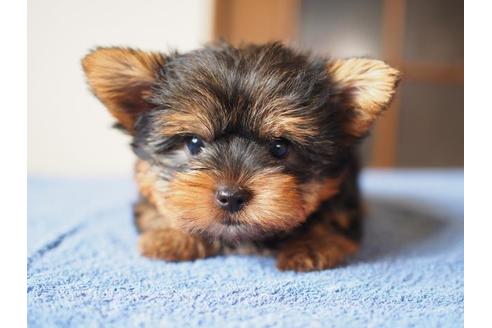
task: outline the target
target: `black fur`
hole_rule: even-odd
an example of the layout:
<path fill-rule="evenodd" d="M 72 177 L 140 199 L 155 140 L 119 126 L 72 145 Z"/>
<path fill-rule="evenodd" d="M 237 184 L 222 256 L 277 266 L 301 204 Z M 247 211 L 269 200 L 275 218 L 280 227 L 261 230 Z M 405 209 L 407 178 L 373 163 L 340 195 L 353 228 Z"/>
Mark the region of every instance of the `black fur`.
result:
<path fill-rule="evenodd" d="M 151 101 L 155 109 L 142 114 L 135 126 L 136 134 L 132 146 L 136 155 L 147 161 L 182 146 L 186 135 L 181 135 L 163 138 L 161 133 L 167 123 L 157 119 L 165 113 L 189 113 L 197 108 L 190 108 L 189 103 L 199 104 L 213 129 L 214 141 L 206 146 L 211 149 L 203 159 L 203 165 L 211 167 L 234 161 L 235 154 L 247 154 L 252 167 L 277 166 L 303 180 L 338 175 L 352 156 L 353 139 L 343 133 L 344 109 L 330 101 L 330 80 L 326 72 L 326 59 L 298 53 L 277 43 L 266 46 L 249 46 L 240 50 L 227 45 L 211 46 L 184 54 L 174 53 L 166 58 L 166 63 L 159 71 L 158 81 L 154 86 Z M 270 140 L 260 137 L 258 132 L 270 112 L 264 113 L 263 109 L 279 99 L 284 99 L 291 107 L 287 115 L 300 118 L 300 129 L 312 129 L 314 124 L 319 133 L 298 140 L 287 135 L 282 137 L 290 142 L 292 155 L 288 161 L 277 161 L 270 157 L 267 151 Z M 274 109 L 279 112 L 288 110 L 280 107 Z M 228 143 L 231 139 L 236 141 L 229 148 Z M 172 169 L 191 169 L 187 166 Z M 234 121 L 226 121 L 231 117 L 235 117 Z"/>

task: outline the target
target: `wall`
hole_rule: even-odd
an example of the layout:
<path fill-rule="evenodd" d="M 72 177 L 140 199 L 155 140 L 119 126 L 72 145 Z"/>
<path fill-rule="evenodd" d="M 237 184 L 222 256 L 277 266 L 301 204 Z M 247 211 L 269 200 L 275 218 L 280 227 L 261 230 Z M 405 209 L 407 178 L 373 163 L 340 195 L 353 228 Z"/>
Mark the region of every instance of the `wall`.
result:
<path fill-rule="evenodd" d="M 28 2 L 28 173 L 32 175 L 67 176 L 130 176 L 134 157 L 128 147 L 129 137 L 111 128 L 113 120 L 103 107 L 88 91 L 80 65 L 80 59 L 94 46 L 126 45 L 149 50 L 187 50 L 195 48 L 210 39 L 213 0 L 187 0 L 183 1 L 165 0 L 127 1 L 120 0 L 83 1 L 44 0 Z"/>

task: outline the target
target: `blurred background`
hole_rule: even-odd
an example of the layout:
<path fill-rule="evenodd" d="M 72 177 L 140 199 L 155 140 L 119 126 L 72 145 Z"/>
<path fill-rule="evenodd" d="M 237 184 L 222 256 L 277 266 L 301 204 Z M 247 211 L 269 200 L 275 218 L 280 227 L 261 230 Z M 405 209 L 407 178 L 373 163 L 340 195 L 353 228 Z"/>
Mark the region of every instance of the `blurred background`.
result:
<path fill-rule="evenodd" d="M 111 128 L 113 120 L 100 103 L 87 91 L 79 60 L 94 46 L 125 45 L 144 49 L 167 51 L 175 49 L 184 51 L 199 47 L 206 42 L 222 38 L 234 44 L 280 40 L 290 45 L 333 57 L 368 56 L 384 59 L 403 72 L 403 81 L 393 104 L 376 126 L 371 136 L 363 145 L 361 151 L 366 165 L 374 167 L 463 167 L 463 2 L 452 0 L 159 0 L 134 1 L 122 0 L 80 1 L 45 0 L 28 2 L 28 173 L 33 175 L 54 176 L 122 176 L 131 174 L 134 156 L 128 148 L 129 137 Z"/>

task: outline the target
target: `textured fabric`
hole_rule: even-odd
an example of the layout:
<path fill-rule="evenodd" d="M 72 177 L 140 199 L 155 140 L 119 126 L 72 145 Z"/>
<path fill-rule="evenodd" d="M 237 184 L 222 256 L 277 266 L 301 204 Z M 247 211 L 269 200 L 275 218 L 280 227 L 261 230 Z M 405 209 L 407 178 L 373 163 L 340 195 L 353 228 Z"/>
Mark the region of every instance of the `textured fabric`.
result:
<path fill-rule="evenodd" d="M 255 256 L 227 256 L 182 263 L 169 263 L 149 260 L 139 256 L 136 247 L 137 236 L 132 223 L 130 203 L 137 197 L 131 180 L 65 180 L 34 178 L 28 179 L 28 322 L 30 327 L 158 326 L 251 327 L 459 327 L 463 325 L 463 171 L 365 171 L 361 183 L 369 206 L 362 251 L 345 266 L 327 271 L 297 274 L 277 271 L 274 259 Z"/>

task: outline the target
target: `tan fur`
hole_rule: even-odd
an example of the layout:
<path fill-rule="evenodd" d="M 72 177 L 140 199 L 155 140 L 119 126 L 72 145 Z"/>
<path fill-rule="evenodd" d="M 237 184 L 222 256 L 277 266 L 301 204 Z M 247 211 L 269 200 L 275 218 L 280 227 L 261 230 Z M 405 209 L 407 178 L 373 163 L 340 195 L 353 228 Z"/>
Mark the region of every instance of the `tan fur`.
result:
<path fill-rule="evenodd" d="M 290 230 L 302 224 L 310 214 L 314 212 L 321 203 L 337 194 L 343 177 L 334 178 L 299 186 L 292 176 L 281 173 L 264 170 L 257 173 L 252 177 L 239 177 L 233 178 L 207 171 L 199 171 L 191 173 L 178 173 L 170 184 L 159 182 L 150 165 L 140 160 L 136 167 L 136 178 L 140 191 L 158 210 L 167 221 L 166 226 L 178 228 L 193 233 L 205 233 L 213 237 L 228 239 L 232 241 L 236 240 L 253 238 L 270 233 Z M 232 214 L 223 212 L 215 203 L 215 194 L 216 186 L 225 183 L 232 183 L 250 190 L 253 194 L 253 198 L 242 211 Z M 241 225 L 232 227 L 224 226 L 220 219 L 226 215 Z"/>
<path fill-rule="evenodd" d="M 167 229 L 157 230 L 153 230 L 142 233 L 139 239 L 139 248 L 142 255 L 152 258 L 159 259 L 164 259 L 170 261 L 192 260 L 211 256 L 219 250 L 219 245 L 216 243 L 210 243 L 197 236 L 191 235 L 176 229 L 168 228 Z"/>
<path fill-rule="evenodd" d="M 160 230 L 171 227 L 170 222 L 158 211 L 156 207 L 146 200 L 141 199 L 134 207 L 135 223 L 139 231 L 142 232 L 154 230 Z"/>
<path fill-rule="evenodd" d="M 308 138 L 316 136 L 319 132 L 314 122 L 309 122 L 306 118 L 294 113 L 299 113 L 299 108 L 294 108 L 287 103 L 277 100 L 273 100 L 266 107 L 257 109 L 256 120 L 250 123 L 250 127 L 257 132 L 260 137 L 266 140 L 270 140 L 283 137 L 301 144 L 308 144 Z M 209 142 L 213 141 L 216 136 L 221 134 L 228 123 L 234 122 L 235 116 L 229 117 L 230 122 L 222 120 L 223 115 L 217 115 L 215 121 L 211 121 L 208 110 L 197 105 L 189 104 L 189 108 L 184 111 L 176 112 L 164 112 L 160 114 L 159 119 L 162 127 L 161 131 L 162 136 L 170 137 L 179 134 L 192 134 L 197 135 Z M 216 106 L 215 110 L 219 113 L 221 108 Z M 255 107 L 250 111 L 255 111 Z"/>
<path fill-rule="evenodd" d="M 155 206 L 159 205 L 158 204 L 158 200 L 159 196 L 156 189 L 157 179 L 157 175 L 153 171 L 151 166 L 147 161 L 137 160 L 135 167 L 135 178 L 141 195 L 145 197 L 149 202 Z"/>
<path fill-rule="evenodd" d="M 199 236 L 182 230 L 165 226 L 165 222 L 170 221 L 163 216 L 157 219 L 158 214 L 154 207 L 148 203 L 142 202 L 136 211 L 138 224 L 142 232 L 139 241 L 140 252 L 147 257 L 172 261 L 182 261 L 199 259 L 219 254 L 247 254 L 276 255 L 277 259 L 277 267 L 281 270 L 308 271 L 319 270 L 335 267 L 343 262 L 358 249 L 358 243 L 333 230 L 328 222 L 335 220 L 341 226 L 347 225 L 350 214 L 346 211 L 328 212 L 323 220 L 309 227 L 308 231 L 292 237 L 280 245 L 279 249 L 275 252 L 269 248 L 248 242 L 244 242 L 237 246 L 233 246 L 222 243 L 219 239 L 206 240 Z M 146 222 L 142 217 L 153 217 L 150 221 Z M 156 221 L 161 223 L 156 225 Z"/>
<path fill-rule="evenodd" d="M 170 185 L 168 191 L 163 195 L 163 206 L 169 213 L 169 217 L 174 221 L 178 221 L 181 227 L 190 230 L 199 232 L 205 230 L 209 225 L 213 224 L 215 220 L 220 214 L 220 210 L 215 204 L 214 196 L 216 185 L 215 179 L 210 175 L 203 172 L 195 172 L 190 174 L 177 174 Z"/>
<path fill-rule="evenodd" d="M 277 254 L 277 267 L 281 270 L 308 271 L 328 269 L 339 265 L 345 261 L 347 257 L 355 253 L 359 247 L 358 243 L 340 234 L 333 231 L 326 225 L 320 223 L 310 227 L 309 231 L 306 233 L 288 240 L 279 250 Z"/>
<path fill-rule="evenodd" d="M 247 184 L 253 191 L 255 195 L 250 204 L 245 210 L 243 220 L 251 220 L 264 230 L 283 231 L 294 228 L 304 222 L 306 216 L 304 211 L 302 195 L 296 181 L 292 176 L 281 173 L 272 173 L 267 170 L 263 170 L 250 179 Z"/>
<path fill-rule="evenodd" d="M 159 66 L 164 64 L 165 59 L 162 54 L 141 51 L 125 48 L 98 48 L 85 57 L 82 61 L 82 66 L 87 77 L 90 88 L 96 96 L 108 109 L 111 113 L 128 131 L 132 132 L 134 120 L 139 113 L 150 108 L 150 105 L 146 102 L 146 98 L 150 95 L 150 89 L 156 78 L 157 70 Z"/>
<path fill-rule="evenodd" d="M 214 139 L 216 132 L 215 126 L 218 122 L 210 122 L 206 115 L 201 115 L 198 109 L 193 113 L 182 112 L 178 113 L 173 112 L 169 113 L 165 112 L 160 115 L 159 119 L 162 123 L 161 135 L 165 137 L 170 137 L 182 134 L 190 135 L 190 134 L 199 136 L 206 141 L 210 142 Z"/>
<path fill-rule="evenodd" d="M 235 180 L 255 192 L 254 200 L 244 210 L 233 218 L 238 222 L 244 222 L 244 226 L 227 227 L 220 224 L 221 210 L 217 208 L 213 198 L 215 187 L 222 179 L 230 179 L 230 177 L 219 177 L 206 172 L 199 172 L 192 174 L 178 174 L 170 185 L 163 189 L 148 163 L 140 162 L 137 166 L 137 179 L 141 192 L 154 201 L 159 210 L 149 210 L 151 206 L 144 206 L 136 222 L 143 231 L 139 241 L 139 248 L 144 256 L 174 261 L 202 258 L 217 254 L 242 253 L 259 253 L 268 254 L 272 251 L 250 244 L 246 247 L 232 247 L 220 241 L 238 241 L 242 238 L 252 238 L 270 231 L 278 232 L 293 229 L 303 223 L 308 215 L 316 209 L 322 201 L 330 198 L 337 194 L 344 177 L 344 173 L 337 178 L 328 179 L 320 183 L 312 183 L 304 186 L 299 191 L 295 180 L 291 176 L 273 172 L 263 172 L 250 179 L 239 177 Z M 358 249 L 358 243 L 333 230 L 328 223 L 332 221 L 342 228 L 348 228 L 351 213 L 341 210 L 336 212 L 328 212 L 323 220 L 309 227 L 308 231 L 290 238 L 281 244 L 276 254 L 277 266 L 280 270 L 310 271 L 331 268 L 341 264 Z M 212 237 L 213 242 L 204 240 L 199 233 L 205 233 Z"/>
<path fill-rule="evenodd" d="M 308 138 L 316 136 L 319 132 L 315 123 L 301 114 L 303 109 L 290 103 L 288 99 L 280 97 L 275 99 L 270 100 L 267 104 L 254 104 L 253 109 L 261 119 L 256 122 L 250 122 L 251 126 L 257 126 L 259 135 L 267 140 L 283 137 L 301 144 L 308 144 Z"/>
<path fill-rule="evenodd" d="M 365 134 L 375 120 L 387 106 L 390 102 L 395 92 L 395 89 L 400 77 L 400 72 L 379 60 L 360 58 L 333 60 L 327 65 L 327 70 L 335 86 L 335 96 L 341 95 L 342 100 L 348 98 L 349 106 L 355 110 L 355 114 L 347 128 L 349 133 L 355 136 L 361 136 Z"/>
<path fill-rule="evenodd" d="M 164 207 L 171 213 L 173 218 L 181 228 L 191 232 L 205 233 L 214 237 L 227 239 L 231 241 L 247 238 L 253 238 L 266 233 L 271 233 L 290 229 L 300 224 L 305 220 L 302 199 L 297 188 L 296 181 L 290 176 L 281 173 L 269 172 L 256 173 L 253 178 L 238 178 L 234 183 L 239 186 L 251 190 L 253 194 L 253 198 L 243 210 L 233 214 L 224 212 L 216 206 L 214 197 L 216 186 L 224 182 L 228 178 L 221 176 L 217 176 L 210 172 L 196 172 L 189 174 L 178 174 L 169 187 L 169 192 L 164 195 Z M 232 227 L 221 224 L 221 218 L 226 215 L 241 225 Z"/>
<path fill-rule="evenodd" d="M 345 210 L 346 211 L 338 211 L 333 213 L 332 215 L 332 219 L 337 226 L 344 230 L 349 229 L 352 220 L 349 212 Z"/>
<path fill-rule="evenodd" d="M 322 202 L 327 200 L 336 195 L 339 191 L 340 184 L 342 183 L 345 176 L 342 173 L 339 177 L 326 179 L 322 181 L 313 181 L 303 186 L 302 190 L 303 190 L 304 205 L 305 213 L 308 215 L 313 213 L 319 206 Z"/>

